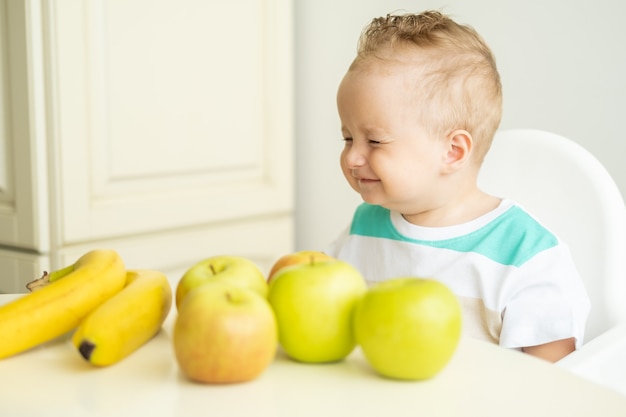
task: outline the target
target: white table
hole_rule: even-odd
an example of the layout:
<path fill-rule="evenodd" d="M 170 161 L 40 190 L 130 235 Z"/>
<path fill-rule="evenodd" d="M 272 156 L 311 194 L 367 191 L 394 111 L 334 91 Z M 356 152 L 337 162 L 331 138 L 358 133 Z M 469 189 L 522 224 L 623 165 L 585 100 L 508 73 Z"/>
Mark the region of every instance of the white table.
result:
<path fill-rule="evenodd" d="M 578 350 L 560 361 L 558 365 L 596 383 L 614 390 L 626 396 L 626 324 L 620 324 L 588 342 Z"/>
<path fill-rule="evenodd" d="M 384 379 L 372 372 L 358 349 L 340 364 L 308 365 L 293 362 L 279 352 L 276 359 L 257 380 L 235 385 L 211 386 L 189 382 L 178 371 L 171 344 L 172 313 L 160 334 L 126 360 L 107 368 L 95 368 L 83 361 L 66 336 L 16 356 L 0 361 L 0 417 L 45 416 L 152 416 L 237 416 L 254 417 L 277 416 L 293 417 L 374 416 L 548 416 L 626 416 L 626 397 L 562 368 L 520 353 L 475 340 L 463 340 L 449 365 L 433 379 L 420 382 L 403 382 Z M 0 303 L 6 302 L 12 296 L 0 295 Z"/>

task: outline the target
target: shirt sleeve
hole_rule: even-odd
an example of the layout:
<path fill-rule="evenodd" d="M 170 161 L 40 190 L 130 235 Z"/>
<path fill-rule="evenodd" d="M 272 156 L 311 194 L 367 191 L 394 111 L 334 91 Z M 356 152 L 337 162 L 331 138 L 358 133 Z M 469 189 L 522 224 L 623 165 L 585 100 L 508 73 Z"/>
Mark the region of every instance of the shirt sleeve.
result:
<path fill-rule="evenodd" d="M 506 293 L 509 298 L 504 309 L 500 345 L 509 348 L 519 348 L 538 345 L 572 337 L 576 338 L 576 346 L 580 347 L 583 343 L 585 327 L 590 308 L 590 302 L 582 281 L 576 269 L 567 247 L 561 243 L 559 245 L 541 252 L 524 264 L 520 266 Z"/>

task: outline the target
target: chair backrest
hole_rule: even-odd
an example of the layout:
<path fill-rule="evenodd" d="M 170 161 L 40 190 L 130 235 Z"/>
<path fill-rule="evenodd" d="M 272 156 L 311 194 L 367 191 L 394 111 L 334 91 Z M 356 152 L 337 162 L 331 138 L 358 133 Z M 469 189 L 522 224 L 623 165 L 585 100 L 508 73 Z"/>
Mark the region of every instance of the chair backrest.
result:
<path fill-rule="evenodd" d="M 569 247 L 575 263 L 588 291 L 592 306 L 586 329 L 585 343 L 626 318 L 626 208 L 619 190 L 612 178 L 599 161 L 589 152 L 571 140 L 552 133 L 536 130 L 519 129 L 499 131 L 481 169 L 478 184 L 485 192 L 515 200 L 528 209 L 537 219 L 560 237 Z"/>

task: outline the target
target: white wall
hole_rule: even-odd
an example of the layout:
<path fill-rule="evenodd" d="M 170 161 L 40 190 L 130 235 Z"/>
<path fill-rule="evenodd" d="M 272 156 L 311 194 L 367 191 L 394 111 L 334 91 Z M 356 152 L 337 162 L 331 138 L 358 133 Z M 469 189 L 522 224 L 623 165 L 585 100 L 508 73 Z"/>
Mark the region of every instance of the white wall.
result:
<path fill-rule="evenodd" d="M 363 27 L 371 18 L 397 10 L 416 11 L 427 9 L 439 9 L 476 28 L 493 48 L 502 77 L 504 92 L 504 113 L 501 128 L 536 128 L 552 131 L 571 138 L 584 146 L 602 161 L 626 196 L 626 138 L 621 126 L 626 116 L 626 27 L 626 3 L 621 0 L 529 0 L 525 1 L 503 0 L 395 1 L 379 0 L 296 0 L 295 14 L 296 50 L 296 249 L 322 249 L 348 224 L 353 208 L 361 200 L 347 185 L 340 172 L 338 159 L 342 144 L 335 102 L 336 88 L 355 52 L 358 35 Z"/>

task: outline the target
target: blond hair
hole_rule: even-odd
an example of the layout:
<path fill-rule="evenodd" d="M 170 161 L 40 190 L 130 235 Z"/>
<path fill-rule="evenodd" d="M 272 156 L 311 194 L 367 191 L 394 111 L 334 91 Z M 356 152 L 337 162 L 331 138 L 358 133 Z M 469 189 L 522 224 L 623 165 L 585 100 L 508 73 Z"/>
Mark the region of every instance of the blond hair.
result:
<path fill-rule="evenodd" d="M 418 69 L 419 78 L 416 82 L 416 98 L 419 102 L 418 110 L 422 121 L 435 135 L 444 135 L 458 129 L 465 129 L 473 136 L 475 157 L 480 163 L 488 150 L 500 122 L 502 110 L 502 93 L 500 78 L 492 52 L 481 36 L 470 26 L 458 24 L 450 18 L 437 11 L 427 11 L 419 14 L 390 15 L 373 19 L 363 31 L 359 39 L 357 55 L 349 70 L 354 70 L 371 61 L 396 61 L 403 62 L 407 59 Z"/>

